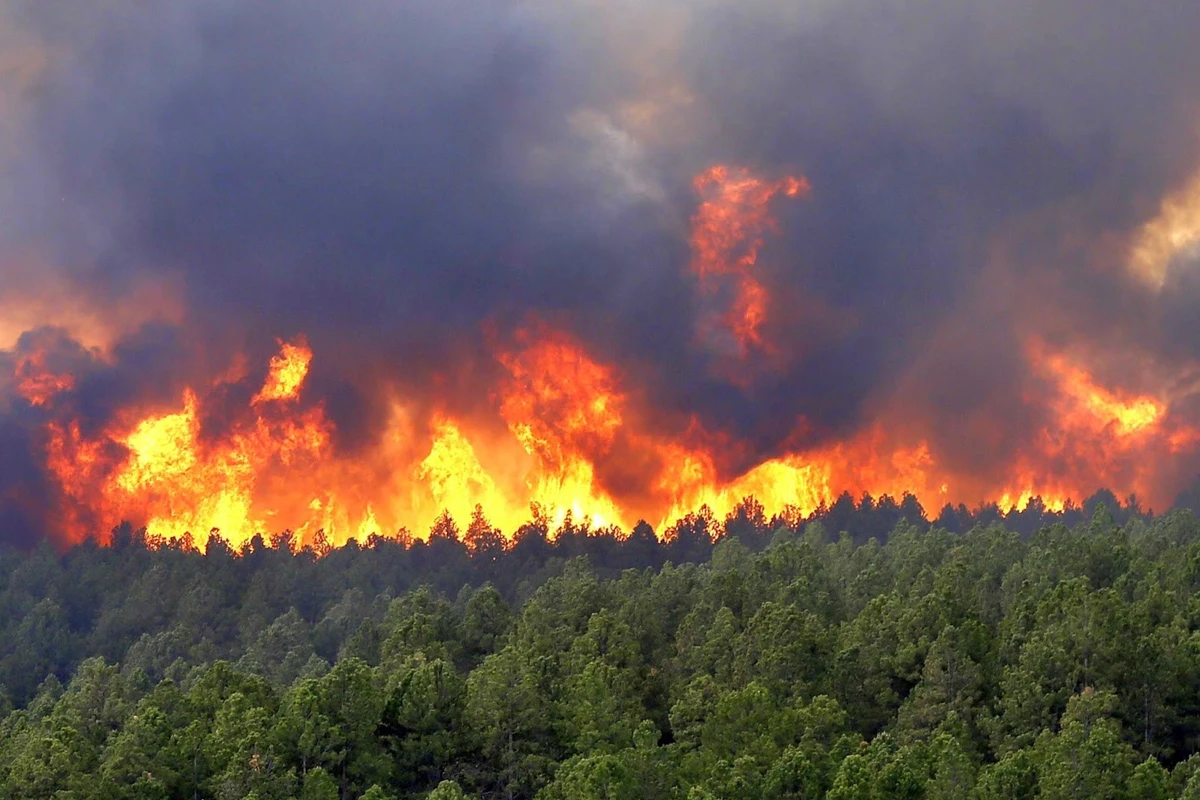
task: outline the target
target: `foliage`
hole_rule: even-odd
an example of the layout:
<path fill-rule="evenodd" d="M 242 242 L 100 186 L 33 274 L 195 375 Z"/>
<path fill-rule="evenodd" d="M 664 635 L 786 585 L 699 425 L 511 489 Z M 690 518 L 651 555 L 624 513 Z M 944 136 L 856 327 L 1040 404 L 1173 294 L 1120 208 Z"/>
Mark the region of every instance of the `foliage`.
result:
<path fill-rule="evenodd" d="M 571 523 L 555 533 L 542 515 L 505 543 L 478 509 L 460 542 L 448 517 L 430 542 L 376 539 L 323 553 L 293 548 L 288 536 L 255 540 L 236 554 L 214 539 L 205 554 L 126 531 L 110 549 L 85 543 L 65 553 L 0 551 L 0 797 L 114 800 L 187 797 L 322 800 L 429 798 L 748 798 L 755 800 L 815 798 L 1200 798 L 1200 523 L 1186 510 L 1152 518 L 1119 507 L 1017 516 L 949 509 L 931 526 L 911 501 L 840 501 L 811 519 L 767 519 L 751 500 L 722 524 L 705 510 L 684 519 L 661 542 L 642 524 L 630 536 Z"/>

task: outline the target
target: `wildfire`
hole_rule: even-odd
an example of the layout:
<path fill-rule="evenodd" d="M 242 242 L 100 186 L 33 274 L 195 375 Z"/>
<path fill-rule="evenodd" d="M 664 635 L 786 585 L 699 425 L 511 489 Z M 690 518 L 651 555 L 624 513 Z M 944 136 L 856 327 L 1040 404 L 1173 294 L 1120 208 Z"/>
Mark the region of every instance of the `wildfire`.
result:
<path fill-rule="evenodd" d="M 1080 482 L 1086 480 L 1093 486 L 1120 486 L 1141 497 L 1152 495 L 1154 461 L 1174 449 L 1180 441 L 1196 441 L 1197 430 L 1171 419 L 1167 402 L 1156 397 L 1113 390 L 1098 383 L 1087 370 L 1060 353 L 1049 352 L 1043 343 L 1033 340 L 1027 348 L 1028 356 L 1037 373 L 1047 380 L 1054 390 L 1049 406 L 1049 421 L 1033 439 L 1034 448 L 1023 456 L 1013 470 L 1019 477 L 1001 495 L 999 505 L 1023 507 L 1034 497 L 1040 497 L 1048 508 L 1060 511 L 1071 498 L 1078 498 L 1087 491 Z"/>
<path fill-rule="evenodd" d="M 488 337 L 499 378 L 485 395 L 491 411 L 452 412 L 449 405 L 408 403 L 401 390 L 390 386 L 391 415 L 377 440 L 346 454 L 339 449 L 336 428 L 322 403 L 304 390 L 317 355 L 303 336 L 280 342 L 260 385 L 242 386 L 255 367 L 239 354 L 227 370 L 198 380 L 178 395 L 174 407 L 123 408 L 104 424 L 86 423 L 71 400 L 82 382 L 68 365 L 53 360 L 47 343 L 32 337 L 13 352 L 11 385 L 31 413 L 41 414 L 45 466 L 62 498 L 53 523 L 62 540 L 77 541 L 128 520 L 167 540 L 191 536 L 200 545 L 214 527 L 236 546 L 254 535 L 292 530 L 301 543 L 342 541 L 412 528 L 419 536 L 438 520 L 466 524 L 477 504 L 507 534 L 528 520 L 532 502 L 557 526 L 565 520 L 626 527 L 644 517 L 660 529 L 704 505 L 721 517 L 753 495 L 771 512 L 803 515 L 834 503 L 842 493 L 900 496 L 910 491 L 928 504 L 992 501 L 1021 508 L 1037 497 L 1053 509 L 1102 487 L 1153 497 L 1159 461 L 1200 447 L 1200 432 L 1176 418 L 1170 392 L 1131 392 L 1096 379 L 1086 359 L 1031 339 L 1025 354 L 1035 380 L 1027 400 L 1038 421 L 1013 457 L 987 478 L 954 472 L 928 430 L 881 412 L 844 437 L 819 436 L 796 411 L 794 445 L 732 475 L 722 468 L 731 452 L 745 455 L 747 446 L 727 434 L 706 431 L 701 422 L 655 416 L 620 365 L 606 363 L 568 331 L 531 316 L 516 331 Z M 770 338 L 771 294 L 757 267 L 765 233 L 777 227 L 769 212 L 773 199 L 808 194 L 804 178 L 763 179 L 744 169 L 714 166 L 694 182 L 702 201 L 692 220 L 690 269 L 711 307 L 700 332 L 708 343 L 732 342 L 734 362 L 774 350 Z M 244 408 L 228 409 L 230 396 L 251 398 Z M 79 358 L 103 359 L 99 350 L 79 349 Z"/>
<path fill-rule="evenodd" d="M 701 291 L 715 308 L 700 321 L 700 337 L 719 350 L 729 350 L 730 338 L 734 357 L 742 361 L 755 350 L 769 354 L 775 349 L 764 335 L 763 328 L 769 316 L 770 292 L 755 275 L 759 253 L 764 244 L 764 232 L 778 228 L 770 213 L 770 201 L 781 193 L 787 197 L 803 196 L 811 191 L 807 179 L 788 176 L 776 181 L 765 181 L 745 169 L 718 165 L 709 169 L 695 179 L 693 187 L 702 200 L 692 220 L 691 244 L 693 253 L 690 270 L 698 280 Z"/>
<path fill-rule="evenodd" d="M 283 344 L 280 356 L 273 360 L 267 381 L 253 402 L 256 414 L 219 441 L 204 441 L 200 421 L 200 401 L 193 390 L 184 391 L 181 410 L 140 419 L 123 432 L 113 430 L 91 440 L 81 436 L 78 422 L 66 428 L 51 426 L 48 466 L 68 495 L 80 507 L 72 514 L 76 520 L 93 516 L 110 526 L 124 519 L 143 521 L 151 532 L 168 540 L 218 529 L 233 542 L 244 541 L 257 532 L 266 532 L 265 516 L 255 511 L 265 506 L 255 489 L 274 466 L 319 459 L 327 450 L 329 430 L 320 407 L 293 415 L 269 406 L 292 399 L 303 380 L 312 354 L 302 340 Z M 87 533 L 75 530 L 73 539 Z M 121 457 L 104 455 L 119 452 Z"/>
<path fill-rule="evenodd" d="M 96 436 L 85 436 L 78 421 L 48 424 L 47 464 L 69 502 L 62 523 L 74 540 L 128 518 L 145 524 L 152 534 L 168 539 L 204 535 L 214 527 L 236 544 L 256 534 L 291 527 L 305 540 L 340 541 L 399 530 L 405 522 L 431 524 L 443 511 L 464 522 L 478 503 L 510 533 L 525 520 L 529 501 L 539 504 L 558 524 L 568 515 L 595 525 L 633 523 L 635 509 L 607 487 L 599 467 L 612 458 L 618 445 L 649 458 L 636 511 L 661 527 L 705 504 L 717 515 L 730 513 L 747 496 L 754 496 L 771 511 L 805 514 L 832 504 L 843 491 L 899 497 L 908 491 L 934 502 L 965 500 L 954 487 L 962 483 L 942 468 L 926 440 L 906 441 L 879 420 L 850 438 L 771 458 L 733 478 L 722 478 L 716 457 L 727 444 L 695 427 L 674 436 L 659 435 L 641 423 L 617 368 L 598 362 L 568 334 L 536 322 L 517 333 L 510 348 L 498 348 L 495 357 L 507 374 L 492 397 L 510 438 L 498 442 L 464 421 L 440 413 L 430 421 L 428 443 L 422 448 L 407 428 L 356 461 L 345 461 L 331 446 L 333 429 L 321 405 L 296 405 L 314 355 L 303 339 L 283 343 L 246 415 L 217 436 L 206 436 L 202 424 L 204 400 L 193 390 L 184 391 L 179 409 L 145 416 Z M 1037 496 L 1054 509 L 1100 485 L 1118 485 L 1145 494 L 1149 467 L 1139 459 L 1156 447 L 1173 448 L 1200 441 L 1196 430 L 1172 422 L 1165 400 L 1106 388 L 1080 365 L 1033 342 L 1027 356 L 1050 387 L 1049 419 L 1011 469 L 1011 482 L 992 497 L 1003 507 L 1022 507 Z M 420 454 L 406 467 L 403 453 Z"/>
<path fill-rule="evenodd" d="M 613 500 L 597 484 L 593 464 L 609 452 L 618 433 L 624 427 L 623 410 L 625 403 L 613 370 L 596 362 L 566 336 L 542 325 L 518 334 L 519 350 L 497 355 L 511 377 L 499 391 L 499 413 L 527 453 L 535 459 L 536 471 L 526 482 L 532 499 L 544 507 L 557 510 L 560 516 L 569 510 L 576 517 L 590 516 L 598 525 L 621 520 L 622 516 Z"/>
<path fill-rule="evenodd" d="M 494 479 L 481 465 L 473 447 L 455 422 L 449 419 L 439 418 L 434 421 L 434 437 L 428 454 L 420 463 L 416 476 L 418 480 L 426 483 L 437 504 L 458 519 L 467 519 L 473 506 L 477 503 L 501 513 L 507 512 L 508 500 L 498 488 Z"/>
<path fill-rule="evenodd" d="M 253 405 L 265 402 L 295 399 L 308 373 L 313 354 L 303 336 L 294 343 L 280 341 L 280 353 L 271 359 L 268 378 L 261 390 L 252 400 Z"/>
<path fill-rule="evenodd" d="M 1110 431 L 1116 439 L 1124 439 L 1140 432 L 1150 433 L 1166 414 L 1166 405 L 1150 396 L 1136 396 L 1126 397 L 1097 384 L 1089 373 L 1060 355 L 1045 355 L 1035 346 L 1032 350 L 1035 362 L 1058 383 L 1061 393 L 1060 409 L 1066 424 L 1100 433 Z"/>
<path fill-rule="evenodd" d="M 45 362 L 45 355 L 43 351 L 37 351 L 19 360 L 16 368 L 17 392 L 33 406 L 44 406 L 60 393 L 71 390 L 75 384 L 74 377 L 68 373 L 57 373 L 51 370 Z"/>
<path fill-rule="evenodd" d="M 792 509 L 806 516 L 818 508 L 831 506 L 843 491 L 900 497 L 906 493 L 916 493 L 931 499 L 943 492 L 930 492 L 927 469 L 933 466 L 927 443 L 891 449 L 885 444 L 886 434 L 882 426 L 874 426 L 854 439 L 766 461 L 724 485 L 717 480 L 711 457 L 703 452 L 678 453 L 681 469 L 665 474 L 661 485 L 674 496 L 669 518 L 677 518 L 703 505 L 722 515 L 730 513 L 745 497 L 753 496 L 774 512 Z"/>

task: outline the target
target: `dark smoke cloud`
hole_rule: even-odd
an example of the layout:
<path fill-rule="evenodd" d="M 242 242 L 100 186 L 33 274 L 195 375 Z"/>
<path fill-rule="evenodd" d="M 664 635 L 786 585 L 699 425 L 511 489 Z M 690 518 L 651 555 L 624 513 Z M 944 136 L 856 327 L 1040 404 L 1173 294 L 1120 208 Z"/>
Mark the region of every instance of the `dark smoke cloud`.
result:
<path fill-rule="evenodd" d="M 932 429 L 948 460 L 971 461 L 957 428 L 979 410 L 1000 431 L 984 439 L 996 464 L 1006 442 L 1018 443 L 1036 420 L 1019 411 L 1029 382 L 1013 355 L 1021 331 L 1054 330 L 1061 339 L 1125 339 L 1121 344 L 1161 349 L 1155 322 L 1163 319 L 1162 299 L 1149 296 L 1097 253 L 1077 253 L 1079 241 L 1120 245 L 1157 207 L 1158 200 L 1194 174 L 1197 164 L 1200 53 L 1189 44 L 1200 30 L 1200 16 L 1182 7 L 1131 10 L 1120 3 L 926 3 L 901 7 L 882 2 L 847 2 L 773 14 L 766 4 L 732 4 L 698 18 L 688 39 L 691 82 L 711 109 L 708 147 L 735 162 L 802 165 L 815 187 L 813 202 L 787 226 L 787 240 L 772 251 L 784 275 L 837 306 L 856 309 L 861 325 L 768 390 L 800 394 L 800 408 L 819 407 L 821 397 L 835 397 L 849 413 L 824 415 L 828 424 L 853 423 L 861 402 L 919 369 L 928 412 L 948 423 Z M 1195 291 L 1169 301 L 1195 308 Z M 998 249 L 1005 255 L 1002 275 L 994 262 Z"/>
<path fill-rule="evenodd" d="M 134 397 L 173 390 L 238 349 L 264 362 L 277 338 L 306 332 L 318 355 L 310 392 L 325 399 L 348 449 L 368 441 L 384 415 L 377 386 L 397 382 L 418 399 L 434 391 L 432 376 L 460 364 L 448 381 L 462 407 L 484 407 L 498 366 L 488 358 L 484 322 L 510 329 L 533 314 L 566 321 L 601 359 L 615 359 L 658 411 L 657 424 L 678 428 L 690 413 L 748 443 L 730 471 L 778 451 L 804 415 L 815 439 L 850 432 L 878 405 L 897 395 L 919 414 L 953 420 L 928 429 L 944 459 L 982 471 L 1038 421 L 1025 402 L 1031 379 L 1016 351 L 1023 332 L 1103 340 L 1181 365 L 1200 356 L 1193 311 L 1200 289 L 1188 272 L 1161 296 L 1131 282 L 1114 252 L 1079 252 L 1077 242 L 1110 242 L 1116 250 L 1198 166 L 1200 16 L 1185 3 L 1134 7 L 1114 0 L 882 2 L 654 2 L 619 5 L 561 2 L 175 0 L 49 4 L 0 0 L 6 26 L 49 53 L 48 67 L 23 95 L 0 208 L 19 210 L 0 234 L 0 252 L 15 254 L 35 243 L 74 284 L 114 303 L 149 275 L 181 278 L 186 316 L 178 327 L 142 328 L 117 348 L 116 364 L 81 381 L 73 401 L 97 422 Z M 742 387 L 721 377 L 694 334 L 698 304 L 687 269 L 692 175 L 717 161 L 746 165 L 770 177 L 802 171 L 814 186 L 811 198 L 776 203 L 782 231 L 761 253 L 762 276 L 790 312 L 780 324 L 787 364 Z M 649 109 L 649 121 L 629 122 L 638 102 Z M 965 444 L 986 418 L 998 428 Z"/>
<path fill-rule="evenodd" d="M 24 548 L 31 547 L 46 535 L 45 512 L 54 495 L 44 477 L 35 444 L 31 439 L 29 426 L 6 415 L 0 422 L 0 471 L 4 478 L 0 485 L 0 529 L 5 543 Z"/>

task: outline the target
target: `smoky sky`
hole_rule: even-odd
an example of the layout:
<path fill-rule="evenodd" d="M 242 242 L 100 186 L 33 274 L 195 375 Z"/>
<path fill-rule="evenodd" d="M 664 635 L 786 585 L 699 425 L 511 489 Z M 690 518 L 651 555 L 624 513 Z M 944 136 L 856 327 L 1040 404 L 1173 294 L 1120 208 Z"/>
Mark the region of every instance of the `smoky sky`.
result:
<path fill-rule="evenodd" d="M 1118 263 L 1122 245 L 1197 168 L 1200 151 L 1200 14 L 1186 2 L 1133 6 L 1115 0 L 718 2 L 557 2 L 180 0 L 32 3 L 0 2 L 8 38 L 35 43 L 46 65 L 10 104 L 19 122 L 6 148 L 0 250 L 7 258 L 32 249 L 98 301 L 116 301 L 149 275 L 180 279 L 186 316 L 176 325 L 141 329 L 116 348 L 113 365 L 78 386 L 75 399 L 99 419 L 133 394 L 176 390 L 213 350 L 244 350 L 263 363 L 279 338 L 305 332 L 316 351 L 312 391 L 327 401 L 349 448 L 368 439 L 382 417 L 373 387 L 388 381 L 419 397 L 448 363 L 467 365 L 453 381 L 463 405 L 484 404 L 497 366 L 488 358 L 485 327 L 511 328 L 536 315 L 569 327 L 600 360 L 616 362 L 668 428 L 693 415 L 748 444 L 732 471 L 781 450 L 804 416 L 813 441 L 850 432 L 881 402 L 899 393 L 922 411 L 965 420 L 977 409 L 999 408 L 994 424 L 1014 435 L 1037 422 L 1020 402 L 1029 382 L 1014 347 L 1033 328 L 1063 340 L 1105 337 L 1181 365 L 1200 355 L 1194 324 L 1195 280 L 1160 296 L 1136 285 Z M 744 166 L 768 178 L 803 173 L 814 187 L 810 197 L 773 203 L 780 229 L 766 238 L 758 273 L 777 299 L 773 325 L 787 357 L 746 384 L 728 380 L 696 334 L 697 289 L 687 272 L 693 175 L 717 162 Z M 986 453 L 957 452 L 958 422 L 937 446 L 967 465 L 986 460 Z M 1105 256 L 1080 252 L 1072 242 L 1112 242 Z"/>

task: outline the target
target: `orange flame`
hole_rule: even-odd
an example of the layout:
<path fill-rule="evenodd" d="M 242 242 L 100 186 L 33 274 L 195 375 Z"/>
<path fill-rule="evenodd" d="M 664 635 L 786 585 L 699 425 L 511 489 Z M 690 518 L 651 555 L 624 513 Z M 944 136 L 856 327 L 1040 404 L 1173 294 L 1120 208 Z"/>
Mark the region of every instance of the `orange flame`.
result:
<path fill-rule="evenodd" d="M 177 410 L 134 419 L 103 434 L 87 437 L 77 422 L 48 424 L 47 462 L 68 501 L 62 524 L 74 540 L 126 519 L 144 522 L 153 535 L 175 539 L 217 528 L 236 545 L 256 534 L 291 526 L 303 541 L 343 541 L 397 530 L 406 522 L 429 525 L 444 511 L 464 522 L 478 503 L 508 533 L 527 519 L 529 501 L 539 504 L 557 525 L 567 518 L 628 527 L 640 514 L 662 527 L 705 504 L 718 516 L 731 513 L 746 496 L 755 496 L 772 512 L 802 515 L 832 504 L 843 491 L 898 497 L 909 491 L 928 502 L 995 500 L 1003 507 L 1022 507 L 1038 496 L 1053 510 L 1106 484 L 1144 495 L 1152 488 L 1152 453 L 1197 446 L 1200 432 L 1173 420 L 1165 399 L 1106 388 L 1079 364 L 1034 342 L 1027 354 L 1049 389 L 1047 422 L 1010 467 L 1008 481 L 988 497 L 964 496 L 970 483 L 944 469 L 927 441 L 907 439 L 881 419 L 865 426 L 854 436 L 769 458 L 739 475 L 724 478 L 717 466 L 719 454 L 737 444 L 706 434 L 697 423 L 676 436 L 658 434 L 644 426 L 616 368 L 598 362 L 566 333 L 536 322 L 515 335 L 511 347 L 498 349 L 495 357 L 506 373 L 492 398 L 508 435 L 498 439 L 473 422 L 440 413 L 432 419 L 426 447 L 401 413 L 374 450 L 347 460 L 332 449 L 333 428 L 320 405 L 300 409 L 296 404 L 314 354 L 302 340 L 284 342 L 246 416 L 215 436 L 203 432 L 203 399 L 189 389 Z M 646 459 L 638 478 L 644 490 L 624 499 L 605 484 L 603 465 L 632 452 Z"/>
<path fill-rule="evenodd" d="M 45 353 L 39 350 L 19 360 L 16 366 L 17 392 L 33 406 L 46 406 L 58 395 L 74 388 L 75 382 L 73 375 L 62 373 L 57 373 L 51 370 L 46 363 Z"/>
<path fill-rule="evenodd" d="M 290 465 L 304 458 L 319 459 L 328 448 L 329 430 L 320 407 L 297 415 L 281 415 L 268 404 L 291 399 L 303 381 L 312 352 L 301 342 L 283 344 L 281 356 L 273 360 L 271 373 L 254 402 L 256 417 L 217 442 L 203 441 L 200 423 L 200 401 L 191 389 L 184 392 L 181 411 L 141 418 L 122 434 L 114 432 L 93 440 L 81 438 L 77 422 L 66 429 L 52 427 L 49 467 L 70 496 L 93 510 L 109 525 L 127 519 L 144 521 L 151 533 L 171 540 L 217 528 L 236 543 L 265 530 L 265 518 L 255 515 L 256 484 L 275 464 Z M 125 454 L 107 468 L 100 454 L 114 445 Z M 81 487 L 98 487 L 85 497 Z M 73 539 L 88 532 L 75 530 Z"/>
<path fill-rule="evenodd" d="M 526 452 L 536 460 L 536 474 L 526 481 L 532 500 L 561 514 L 570 510 L 575 517 L 590 516 L 597 525 L 618 521 L 622 516 L 613 500 L 597 484 L 594 469 L 595 461 L 608 452 L 623 424 L 624 395 L 619 391 L 614 371 L 592 360 L 580 347 L 563 334 L 542 326 L 521 332 L 517 336 L 520 347 L 516 352 L 498 354 L 498 359 L 511 375 L 499 392 L 500 415 Z"/>
<path fill-rule="evenodd" d="M 427 485 L 437 505 L 459 520 L 466 520 L 475 504 L 481 504 L 495 512 L 507 512 L 508 500 L 498 488 L 495 480 L 480 464 L 474 448 L 454 420 L 438 417 L 434 422 L 434 438 L 428 454 L 420 463 L 415 477 Z"/>
<path fill-rule="evenodd" d="M 697 177 L 693 185 L 702 200 L 692 220 L 691 244 L 693 253 L 690 269 L 698 280 L 702 292 L 712 298 L 723 292 L 733 291 L 727 309 L 707 316 L 701 323 L 700 335 L 703 339 L 718 346 L 724 335 L 732 338 L 737 357 L 744 360 L 753 349 L 771 354 L 773 347 L 765 338 L 762 329 L 768 318 L 770 293 L 754 275 L 759 253 L 764 244 L 764 231 L 776 229 L 776 222 L 769 214 L 769 203 L 778 193 L 793 198 L 809 193 L 810 186 L 806 179 L 788 176 L 773 182 L 764 181 L 743 168 L 714 166 Z"/>
<path fill-rule="evenodd" d="M 1034 448 L 1014 468 L 1017 478 L 1000 494 L 999 505 L 1022 507 L 1038 495 L 1049 509 L 1061 510 L 1071 498 L 1078 499 L 1088 491 L 1084 480 L 1094 489 L 1101 486 L 1122 487 L 1124 491 L 1144 497 L 1154 495 L 1154 463 L 1187 442 L 1196 442 L 1200 431 L 1171 418 L 1169 404 L 1162 398 L 1113 390 L 1099 384 L 1089 372 L 1060 353 L 1050 353 L 1043 343 L 1033 340 L 1026 349 L 1034 370 L 1052 385 L 1054 393 L 1049 403 L 1050 421 L 1034 438 Z"/>
<path fill-rule="evenodd" d="M 280 353 L 271 359 L 269 373 L 266 382 L 258 394 L 250 401 L 255 405 L 270 401 L 278 401 L 294 399 L 298 394 L 301 386 L 307 376 L 313 353 L 302 336 L 294 343 L 279 341 Z"/>
<path fill-rule="evenodd" d="M 151 534 L 172 540 L 217 529 L 236 546 L 256 534 L 292 529 L 301 543 L 336 543 L 412 526 L 424 531 L 445 513 L 464 524 L 478 503 L 505 533 L 526 522 L 533 502 L 557 525 L 570 518 L 627 527 L 642 516 L 660 528 L 706 504 L 718 516 L 730 514 L 748 494 L 789 519 L 833 504 L 841 493 L 900 496 L 910 491 L 927 503 L 991 501 L 1021 508 L 1038 496 L 1053 509 L 1102 487 L 1152 498 L 1163 461 L 1200 447 L 1200 431 L 1173 415 L 1170 393 L 1130 392 L 1100 382 L 1082 359 L 1031 340 L 1025 355 L 1037 378 L 1027 402 L 1043 415 L 1014 457 L 986 479 L 954 471 L 919 427 L 880 413 L 847 437 L 819 439 L 799 420 L 793 445 L 732 476 L 721 468 L 743 444 L 707 431 L 697 419 L 679 431 L 649 412 L 622 370 L 599 359 L 570 334 L 534 319 L 505 341 L 492 340 L 501 377 L 489 394 L 493 415 L 464 416 L 440 407 L 422 414 L 392 387 L 391 416 L 379 440 L 348 455 L 334 445 L 337 431 L 322 405 L 307 403 L 303 390 L 315 355 L 304 337 L 280 342 L 265 379 L 246 407 L 216 421 L 206 390 L 216 393 L 251 374 L 240 357 L 220 378 L 194 383 L 171 409 L 124 409 L 105 430 L 93 430 L 55 406 L 55 397 L 73 391 L 77 377 L 53 367 L 39 350 L 14 359 L 14 384 L 21 396 L 53 418 L 44 429 L 46 466 L 61 490 L 62 508 L 56 523 L 69 541 L 97 535 L 123 520 L 146 525 Z M 769 212 L 773 198 L 805 196 L 810 189 L 803 177 L 766 181 L 744 169 L 713 167 L 694 182 L 702 200 L 693 220 L 691 272 L 716 310 L 701 323 L 706 342 L 733 341 L 735 361 L 772 352 L 770 291 L 755 273 L 765 234 L 776 226 Z"/>

